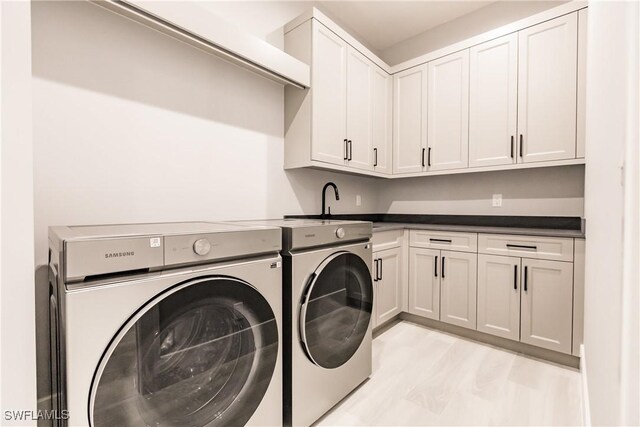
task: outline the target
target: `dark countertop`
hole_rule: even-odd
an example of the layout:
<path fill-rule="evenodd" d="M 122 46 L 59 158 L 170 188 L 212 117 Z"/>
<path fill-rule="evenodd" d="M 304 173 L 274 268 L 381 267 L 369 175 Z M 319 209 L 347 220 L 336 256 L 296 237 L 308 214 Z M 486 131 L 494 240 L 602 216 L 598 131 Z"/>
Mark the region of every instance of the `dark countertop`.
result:
<path fill-rule="evenodd" d="M 435 224 L 401 223 L 373 222 L 373 233 L 401 229 L 415 229 L 437 231 L 460 232 L 476 233 L 499 234 L 540 236 L 553 237 L 578 238 L 584 238 L 585 234 L 580 230 L 566 230 L 560 229 L 538 228 L 506 227 L 502 227 L 457 225 Z"/>
<path fill-rule="evenodd" d="M 373 225 L 373 231 L 377 232 L 401 229 L 418 229 L 440 231 L 522 235 L 574 238 L 585 238 L 584 220 L 579 217 L 508 216 L 474 215 L 441 215 L 419 214 L 364 214 L 333 214 L 330 219 L 371 221 Z M 320 215 L 288 215 L 284 218 L 297 218 L 320 219 Z"/>

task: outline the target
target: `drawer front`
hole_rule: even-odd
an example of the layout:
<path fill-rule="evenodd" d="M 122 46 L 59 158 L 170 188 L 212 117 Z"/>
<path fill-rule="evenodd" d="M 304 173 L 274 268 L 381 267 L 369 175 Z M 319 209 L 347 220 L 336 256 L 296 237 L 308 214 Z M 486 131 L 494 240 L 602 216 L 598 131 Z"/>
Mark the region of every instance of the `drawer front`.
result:
<path fill-rule="evenodd" d="M 402 246 L 405 229 L 399 229 L 399 230 L 395 230 L 376 232 L 374 231 L 371 239 L 373 246 L 373 250 L 376 251 L 384 250 Z"/>
<path fill-rule="evenodd" d="M 515 256 L 536 259 L 542 259 L 564 261 L 573 261 L 573 245 L 574 243 L 572 238 L 562 238 L 531 236 L 480 234 L 478 236 L 478 249 L 479 253 L 509 256 Z"/>
<path fill-rule="evenodd" d="M 444 232 L 425 230 L 410 230 L 410 247 L 416 247 L 448 250 L 477 253 L 477 233 Z"/>

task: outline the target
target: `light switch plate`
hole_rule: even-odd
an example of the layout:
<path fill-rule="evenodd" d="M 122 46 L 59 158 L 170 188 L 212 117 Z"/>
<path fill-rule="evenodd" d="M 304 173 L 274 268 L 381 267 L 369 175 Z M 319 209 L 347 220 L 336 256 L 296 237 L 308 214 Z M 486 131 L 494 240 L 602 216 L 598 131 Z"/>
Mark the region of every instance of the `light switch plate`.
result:
<path fill-rule="evenodd" d="M 492 205 L 494 207 L 501 207 L 502 205 L 502 194 L 493 194 Z"/>

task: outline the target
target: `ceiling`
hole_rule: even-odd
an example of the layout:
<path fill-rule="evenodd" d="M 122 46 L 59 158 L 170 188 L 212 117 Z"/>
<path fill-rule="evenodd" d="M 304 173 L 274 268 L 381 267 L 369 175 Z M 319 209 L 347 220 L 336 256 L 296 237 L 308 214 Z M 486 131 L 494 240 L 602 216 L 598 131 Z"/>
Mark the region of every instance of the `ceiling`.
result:
<path fill-rule="evenodd" d="M 490 4 L 495 1 L 376 1 L 343 1 L 319 0 L 318 4 L 335 18 L 345 23 L 373 49 L 380 51 L 435 27 L 460 17 Z"/>

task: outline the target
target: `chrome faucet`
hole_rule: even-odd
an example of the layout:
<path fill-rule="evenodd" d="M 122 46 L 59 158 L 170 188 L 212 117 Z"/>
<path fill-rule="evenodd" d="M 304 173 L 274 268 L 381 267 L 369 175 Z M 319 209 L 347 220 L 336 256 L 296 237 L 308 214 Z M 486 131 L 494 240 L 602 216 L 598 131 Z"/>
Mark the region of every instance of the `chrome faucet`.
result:
<path fill-rule="evenodd" d="M 333 187 L 335 195 L 335 199 L 339 201 L 339 194 L 337 186 L 333 182 L 329 182 L 324 185 L 322 192 L 322 213 L 321 218 L 324 219 L 331 216 L 330 206 L 327 213 L 329 214 L 325 214 L 326 200 L 326 191 L 328 187 Z"/>

